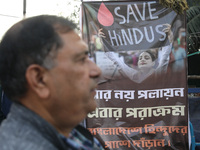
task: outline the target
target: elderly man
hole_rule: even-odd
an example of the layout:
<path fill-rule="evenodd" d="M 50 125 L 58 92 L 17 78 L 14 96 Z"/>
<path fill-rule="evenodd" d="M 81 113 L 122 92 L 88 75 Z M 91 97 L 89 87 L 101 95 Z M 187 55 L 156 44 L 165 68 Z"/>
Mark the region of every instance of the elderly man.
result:
<path fill-rule="evenodd" d="M 97 84 L 96 80 L 99 76 L 101 72 L 99 68 L 88 58 L 88 48 L 75 31 L 75 25 L 71 22 L 61 17 L 53 16 L 43 15 L 26 19 L 19 22 L 13 26 L 7 31 L 2 40 L 0 46 L 0 78 L 2 87 L 5 93 L 13 102 L 9 115 L 3 122 L 0 129 L 0 150 L 72 150 L 76 149 L 85 150 L 96 150 L 103 149 L 97 139 L 93 138 L 89 131 L 78 124 L 84 120 L 88 113 L 95 110 L 96 106 L 96 102 L 94 101 L 95 91 Z"/>

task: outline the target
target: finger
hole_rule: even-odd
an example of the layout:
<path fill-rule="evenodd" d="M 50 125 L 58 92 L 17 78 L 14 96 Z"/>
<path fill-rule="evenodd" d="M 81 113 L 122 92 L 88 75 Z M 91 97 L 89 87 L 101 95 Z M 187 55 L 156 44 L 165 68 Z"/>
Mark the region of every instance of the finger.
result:
<path fill-rule="evenodd" d="M 106 38 L 105 34 L 98 34 L 99 38 L 100 37 Z"/>
<path fill-rule="evenodd" d="M 102 32 L 97 35 L 101 36 L 105 36 L 106 35 Z"/>
<path fill-rule="evenodd" d="M 165 24 L 162 25 L 172 28 L 171 27 L 171 25 L 167 23 Z"/>
<path fill-rule="evenodd" d="M 161 31 L 165 32 L 169 32 L 171 30 L 167 28 L 165 28 Z"/>

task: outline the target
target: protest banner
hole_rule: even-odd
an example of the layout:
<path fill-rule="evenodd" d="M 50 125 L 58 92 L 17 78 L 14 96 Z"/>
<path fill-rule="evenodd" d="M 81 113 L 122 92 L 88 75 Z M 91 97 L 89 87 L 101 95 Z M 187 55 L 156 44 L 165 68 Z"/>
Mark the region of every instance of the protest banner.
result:
<path fill-rule="evenodd" d="M 98 106 L 96 110 L 88 115 L 86 122 L 87 127 L 93 135 L 99 139 L 106 149 L 111 150 L 128 150 L 132 149 L 137 150 L 150 149 L 154 150 L 173 149 L 178 149 L 185 150 L 189 149 L 188 142 L 188 117 L 187 94 L 187 78 L 185 24 L 185 14 L 178 14 L 170 8 L 166 8 L 157 1 L 132 0 L 130 1 L 82 1 L 82 22 L 81 26 L 83 39 L 87 42 L 89 46 L 90 56 L 102 70 L 102 75 L 99 81 L 99 85 L 95 96 Z"/>

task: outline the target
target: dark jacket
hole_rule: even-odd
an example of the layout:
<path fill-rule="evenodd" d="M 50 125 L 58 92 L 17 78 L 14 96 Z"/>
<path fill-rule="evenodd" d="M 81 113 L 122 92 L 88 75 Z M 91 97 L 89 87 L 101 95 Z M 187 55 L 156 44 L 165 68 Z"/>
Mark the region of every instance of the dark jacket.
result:
<path fill-rule="evenodd" d="M 6 117 L 10 110 L 11 105 L 12 103 L 4 93 L 1 89 L 1 85 L 0 88 L 0 125 L 1 123 Z"/>
<path fill-rule="evenodd" d="M 70 146 L 66 144 L 62 138 L 61 137 L 61 136 L 54 127 L 38 115 L 20 104 L 16 103 L 13 103 L 10 112 L 7 117 L 2 123 L 0 129 L 0 149 L 3 150 L 71 150 Z M 93 140 L 93 136 L 91 135 L 89 131 L 81 126 L 77 126 L 76 129 L 80 132 L 87 137 L 88 140 Z"/>

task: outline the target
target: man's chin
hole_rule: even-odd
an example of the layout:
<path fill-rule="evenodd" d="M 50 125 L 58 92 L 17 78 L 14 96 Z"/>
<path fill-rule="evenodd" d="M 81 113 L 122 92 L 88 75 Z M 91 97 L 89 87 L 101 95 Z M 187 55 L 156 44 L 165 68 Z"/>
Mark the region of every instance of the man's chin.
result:
<path fill-rule="evenodd" d="M 96 110 L 97 105 L 95 100 L 94 99 L 89 102 L 91 103 L 88 103 L 87 107 L 88 113 L 90 113 Z"/>

